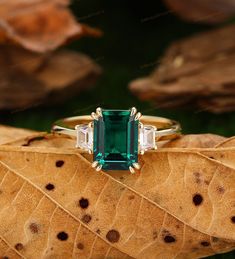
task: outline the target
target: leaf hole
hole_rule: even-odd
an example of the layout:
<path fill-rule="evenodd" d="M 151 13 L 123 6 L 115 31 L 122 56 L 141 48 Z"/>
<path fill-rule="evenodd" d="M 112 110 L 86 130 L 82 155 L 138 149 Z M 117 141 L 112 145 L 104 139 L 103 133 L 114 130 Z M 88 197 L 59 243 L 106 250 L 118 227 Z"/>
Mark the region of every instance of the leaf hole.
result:
<path fill-rule="evenodd" d="M 18 243 L 15 245 L 15 249 L 18 251 L 24 250 L 23 249 L 24 247 L 22 243 Z"/>
<path fill-rule="evenodd" d="M 77 247 L 79 250 L 83 250 L 84 249 L 84 245 L 82 243 L 78 243 L 77 246 Z"/>
<path fill-rule="evenodd" d="M 231 218 L 231 222 L 235 224 L 235 216 L 232 216 Z"/>
<path fill-rule="evenodd" d="M 62 241 L 66 241 L 68 238 L 68 234 L 66 232 L 62 231 L 63 232 L 59 232 L 57 235 L 57 238 Z"/>
<path fill-rule="evenodd" d="M 164 241 L 167 243 L 172 243 L 176 241 L 175 237 L 174 237 L 170 235 L 166 235 L 164 238 Z"/>
<path fill-rule="evenodd" d="M 210 245 L 209 242 L 206 241 L 202 241 L 201 244 L 202 246 L 207 247 Z"/>
<path fill-rule="evenodd" d="M 106 235 L 107 240 L 112 243 L 114 243 L 118 242 L 120 238 L 120 234 L 117 230 L 113 229 L 109 231 L 108 232 Z"/>
<path fill-rule="evenodd" d="M 86 214 L 82 217 L 82 221 L 87 224 L 91 221 L 92 217 L 88 214 Z"/>
<path fill-rule="evenodd" d="M 195 194 L 193 197 L 193 202 L 195 206 L 198 206 L 203 202 L 203 198 L 201 194 Z"/>
<path fill-rule="evenodd" d="M 55 189 L 55 186 L 53 184 L 49 183 L 44 187 L 49 191 L 51 191 Z"/>
<path fill-rule="evenodd" d="M 64 161 L 63 160 L 60 160 L 56 161 L 56 167 L 60 168 L 61 167 L 64 165 Z"/>
<path fill-rule="evenodd" d="M 82 198 L 79 200 L 79 204 L 82 209 L 86 209 L 89 205 L 89 203 L 88 199 L 84 198 Z"/>
<path fill-rule="evenodd" d="M 30 231 L 34 234 L 40 233 L 39 232 L 39 228 L 38 224 L 34 223 L 31 223 L 29 226 Z"/>

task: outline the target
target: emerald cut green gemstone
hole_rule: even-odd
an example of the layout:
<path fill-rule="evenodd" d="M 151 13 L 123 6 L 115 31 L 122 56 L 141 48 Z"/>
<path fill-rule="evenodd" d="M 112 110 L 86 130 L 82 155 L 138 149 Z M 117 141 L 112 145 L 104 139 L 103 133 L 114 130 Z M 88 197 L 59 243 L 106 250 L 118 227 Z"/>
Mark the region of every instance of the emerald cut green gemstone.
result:
<path fill-rule="evenodd" d="M 128 170 L 131 165 L 138 162 L 138 128 L 139 120 L 135 121 L 133 116 L 131 116 L 130 110 L 102 110 L 102 116 L 98 120 L 94 120 L 94 145 L 93 143 L 94 160 L 99 162 L 104 170 Z"/>

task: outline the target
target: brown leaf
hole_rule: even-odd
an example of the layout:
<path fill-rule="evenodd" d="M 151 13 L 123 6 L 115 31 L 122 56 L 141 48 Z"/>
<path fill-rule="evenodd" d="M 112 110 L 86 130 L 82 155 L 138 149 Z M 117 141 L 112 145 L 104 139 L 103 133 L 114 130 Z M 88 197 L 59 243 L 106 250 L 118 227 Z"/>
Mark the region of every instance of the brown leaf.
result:
<path fill-rule="evenodd" d="M 231 137 L 223 141 L 216 146 L 216 149 L 212 150 L 205 150 L 202 154 L 210 158 L 218 161 L 234 169 L 235 169 L 235 137 Z"/>
<path fill-rule="evenodd" d="M 11 258 L 18 259 L 22 258 L 14 248 L 12 247 L 5 241 L 0 237 L 0 254 L 2 258 Z"/>
<path fill-rule="evenodd" d="M 14 142 L 23 138 L 23 139 L 27 137 L 28 136 L 33 136 L 31 135 L 36 134 L 38 135 L 40 133 L 37 133 L 34 131 L 26 129 L 22 129 L 6 126 L 0 125 L 0 145 L 2 145 L 10 142 Z"/>
<path fill-rule="evenodd" d="M 0 5 L 0 42 L 5 43 L 12 42 L 29 50 L 42 53 L 53 50 L 65 43 L 69 40 L 87 35 L 94 36 L 100 36 L 102 32 L 88 27 L 77 22 L 68 8 L 69 1 L 65 0 L 56 0 L 50 1 L 40 0 L 34 1 L 32 0 L 28 1 L 22 0 L 18 1 L 10 0 L 3 0 Z"/>
<path fill-rule="evenodd" d="M 27 136 L 19 138 L 16 140 L 8 141 L 5 145 L 15 146 L 30 147 L 38 147 L 53 148 L 57 148 L 72 149 L 74 152 L 75 140 L 75 139 L 68 136 L 56 134 L 38 133 L 34 134 L 28 134 Z"/>
<path fill-rule="evenodd" d="M 26 109 L 32 106 L 43 104 L 50 105 L 57 102 L 63 101 L 76 95 L 86 88 L 93 86 L 98 77 L 101 73 L 101 68 L 90 58 L 83 54 L 65 50 L 43 55 L 37 54 L 21 49 L 15 48 L 1 47 L 0 63 L 1 67 L 1 74 L 0 89 L 1 93 L 0 98 L 0 109 Z"/>
<path fill-rule="evenodd" d="M 230 137 L 232 138 L 229 138 L 223 141 L 216 146 L 218 148 L 234 147 L 235 147 L 235 137 Z"/>
<path fill-rule="evenodd" d="M 166 53 L 160 65 L 150 77 L 138 79 L 130 83 L 130 90 L 142 100 L 150 100 L 155 102 L 157 107 L 170 108 L 183 106 L 198 107 L 203 110 L 207 110 L 216 113 L 218 113 L 235 110 L 235 77 L 234 73 L 235 65 L 235 26 L 231 25 L 226 27 L 209 32 L 196 35 L 190 38 L 172 44 Z"/>
<path fill-rule="evenodd" d="M 176 256 L 176 258 L 196 258 L 212 254 L 216 251 L 226 251 L 233 248 L 233 242 L 210 237 L 185 225 L 179 220 L 159 207 L 156 200 L 149 199 L 141 192 L 137 192 L 128 187 L 130 179 L 129 174 L 115 174 L 95 173 L 88 162 L 78 154 L 63 151 L 60 153 L 44 149 L 7 147 L 0 147 L 0 155 L 2 165 L 0 170 L 3 181 L 1 188 L 2 196 L 9 197 L 4 199 L 1 207 L 7 208 L 1 215 L 0 233 L 13 246 L 21 242 L 24 249 L 20 250 L 20 255 L 40 258 L 44 252 L 49 256 L 63 255 L 64 257 L 71 258 L 71 254 L 85 256 L 88 251 L 95 257 L 101 256 L 107 253 L 111 256 L 108 251 L 114 249 L 116 254 L 113 258 L 119 258 L 125 254 L 137 258 L 163 258 Z M 14 236 L 3 231 L 14 225 Z M 145 182 L 150 179 L 145 170 Z M 16 214 L 9 215 L 9 211 L 15 211 Z M 49 242 L 45 245 L 49 234 Z M 139 177 L 131 179 L 136 181 Z"/>
<path fill-rule="evenodd" d="M 87 257 L 91 254 L 94 258 L 107 254 L 111 257 L 115 255 L 118 258 L 130 258 L 123 253 L 112 247 L 86 227 L 84 221 L 79 217 L 72 214 L 64 208 L 62 204 L 57 204 L 56 198 L 50 195 L 52 192 L 56 193 L 57 191 L 51 188 L 48 182 L 50 177 L 46 181 L 45 186 L 34 186 L 32 182 L 25 181 L 24 176 L 18 174 L 10 169 L 8 169 L 3 165 L 1 165 L 1 180 L 4 175 L 6 177 L 1 186 L 1 192 L 2 199 L 1 206 L 6 209 L 1 213 L 2 217 L 0 228 L 1 235 L 5 236 L 10 243 L 21 256 L 33 258 L 54 257 L 58 257 L 69 258 L 82 256 Z M 78 206 L 76 203 L 68 205 L 83 214 L 82 219 L 86 214 Z M 72 202 L 66 194 L 67 198 L 63 198 L 64 201 Z M 14 233 L 8 231 L 12 226 L 14 226 Z M 21 244 L 19 249 L 17 244 Z M 58 184 L 55 188 L 59 188 Z M 63 193 L 59 195 L 63 197 Z M 81 197 L 75 197 L 78 199 Z"/>
<path fill-rule="evenodd" d="M 179 15 L 184 19 L 190 21 L 198 23 L 218 23 L 222 22 L 226 20 L 230 17 L 235 14 L 235 1 L 233 0 L 178 0 L 164 0 L 168 7 L 175 13 Z"/>
<path fill-rule="evenodd" d="M 146 154 L 141 161 L 143 166 L 140 173 L 134 176 L 124 172 L 97 173 L 90 167 L 90 163 L 79 154 L 77 150 L 73 148 L 75 140 L 70 138 L 57 135 L 44 135 L 38 139 L 34 137 L 12 143 L 18 146 L 27 143 L 29 147 L 0 147 L 0 160 L 5 167 L 37 189 L 40 193 L 44 193 L 64 211 L 70 215 L 80 224 L 90 231 L 94 241 L 95 236 L 104 240 L 106 244 L 110 245 L 134 258 L 197 258 L 232 250 L 235 243 L 224 238 L 234 239 L 231 222 L 227 215 L 226 208 L 221 207 L 225 213 L 219 217 L 215 217 L 227 196 L 231 201 L 233 178 L 230 169 L 217 163 L 216 161 L 199 154 L 197 149 L 196 153 L 190 152 L 185 148 L 167 149 L 162 149 L 155 153 Z M 182 146 L 189 138 L 193 147 L 203 146 L 203 150 L 208 146 L 214 146 L 224 138 L 214 135 L 200 135 L 201 139 L 207 138 L 199 143 L 198 136 L 185 136 L 174 145 Z M 78 245 L 76 246 L 82 248 L 87 247 L 87 236 L 78 228 L 78 237 L 83 239 L 83 241 L 73 239 L 69 241 Z M 71 258 L 71 249 L 67 246 L 60 245 L 48 253 L 52 256 L 63 252 Z M 197 206 L 192 203 L 195 192 L 203 196 L 203 203 Z M 227 195 L 217 192 L 217 182 L 227 190 Z M 34 237 L 33 247 L 40 243 L 40 237 Z M 213 219 L 211 212 L 212 201 L 216 210 Z M 56 233 L 51 238 L 51 246 L 55 245 Z M 71 228 L 64 227 L 63 230 L 70 235 Z M 226 178 L 218 178 L 226 172 L 230 176 Z M 221 222 L 224 218 L 225 229 L 221 229 Z M 42 215 L 36 219 L 39 224 L 43 219 Z M 100 255 L 104 255 L 107 250 L 100 250 Z M 214 168 L 218 168 L 213 179 L 211 174 L 215 172 Z M 38 206 L 38 210 L 42 211 L 45 209 Z M 215 230 L 208 228 L 209 223 Z M 215 195 L 213 199 L 209 199 L 210 195 Z M 93 252 L 94 258 L 96 254 L 95 248 Z M 227 185 L 230 180 L 230 189 Z M 224 198 L 219 200 L 216 196 Z M 51 233 L 57 232 L 51 229 Z M 0 225 L 0 236 L 2 231 Z M 32 200 L 36 199 L 31 195 Z M 119 258 L 117 254 L 114 258 Z"/>
<path fill-rule="evenodd" d="M 191 134 L 189 135 L 185 135 L 181 137 L 166 143 L 161 147 L 168 148 L 212 148 L 219 144 L 220 143 L 226 140 L 226 138 L 218 135 L 212 134 Z"/>

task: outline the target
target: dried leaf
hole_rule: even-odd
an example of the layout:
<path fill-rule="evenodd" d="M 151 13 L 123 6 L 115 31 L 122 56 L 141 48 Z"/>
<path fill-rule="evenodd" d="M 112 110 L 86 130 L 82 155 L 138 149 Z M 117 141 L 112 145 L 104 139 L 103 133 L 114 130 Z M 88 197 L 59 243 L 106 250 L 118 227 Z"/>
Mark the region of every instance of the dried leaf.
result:
<path fill-rule="evenodd" d="M 31 136 L 34 134 L 38 135 L 40 133 L 37 133 L 34 131 L 26 129 L 20 129 L 12 127 L 0 125 L 0 145 L 9 143 L 10 142 L 14 142 L 23 138 L 23 139 L 27 137 L 27 136 Z"/>
<path fill-rule="evenodd" d="M 212 134 L 192 134 L 188 135 L 185 135 L 181 137 L 166 143 L 161 147 L 168 148 L 212 148 L 224 141 L 226 141 L 226 138 L 218 135 Z"/>
<path fill-rule="evenodd" d="M 235 169 L 235 137 L 231 137 L 220 143 L 216 146 L 216 149 L 202 152 L 205 155 L 226 165 L 234 169 Z"/>
<path fill-rule="evenodd" d="M 181 17 L 186 20 L 198 23 L 219 23 L 224 21 L 235 14 L 235 1 L 233 0 L 195 0 L 164 0 L 167 5 L 173 12 L 178 14 Z"/>
<path fill-rule="evenodd" d="M 154 101 L 158 107 L 169 108 L 192 105 L 211 112 L 218 113 L 235 110 L 235 77 L 234 73 L 235 65 L 235 26 L 231 25 L 226 27 L 209 32 L 196 35 L 190 38 L 172 44 L 166 53 L 160 65 L 150 77 L 138 79 L 130 83 L 130 90 L 141 99 Z"/>
<path fill-rule="evenodd" d="M 0 42 L 5 43 L 12 42 L 29 50 L 42 53 L 53 50 L 65 43 L 73 38 L 79 38 L 86 35 L 95 36 L 100 36 L 102 32 L 88 27 L 77 22 L 68 8 L 69 0 L 55 0 L 51 1 L 39 0 L 35 1 L 31 0 L 30 1 L 22 0 L 18 1 L 10 0 L 3 0 L 0 5 Z"/>
<path fill-rule="evenodd" d="M 31 189 L 27 213 L 22 210 L 17 211 L 18 218 L 22 218 L 14 235 L 9 234 L 6 241 L 13 246 L 17 242 L 21 241 L 24 248 L 21 252 L 22 256 L 28 256 L 38 258 L 45 247 L 45 242 L 49 227 L 49 222 L 44 219 L 51 218 L 49 241 L 47 245 L 47 255 L 54 257 L 63 253 L 65 257 L 71 258 L 72 254 L 86 257 L 90 247 L 90 240 L 94 241 L 92 253 L 92 257 L 108 255 L 108 249 L 115 247 L 115 253 L 124 253 L 135 258 L 199 258 L 213 254 L 232 250 L 235 246 L 233 228 L 230 217 L 231 207 L 225 207 L 226 202 L 232 201 L 233 195 L 234 171 L 218 162 L 199 153 L 204 152 L 205 148 L 188 151 L 184 148 L 176 148 L 189 141 L 193 147 L 216 145 L 223 137 L 212 135 L 205 135 L 206 140 L 199 143 L 198 137 L 192 136 L 185 136 L 183 142 L 175 142 L 175 149 L 164 148 L 155 153 L 149 153 L 142 157 L 141 162 L 143 166 L 140 174 L 134 176 L 125 172 L 96 173 L 90 166 L 90 162 L 81 156 L 76 149 L 70 147 L 74 146 L 74 139 L 56 135 L 40 135 L 42 138 L 29 137 L 13 143 L 18 146 L 0 146 L 1 175 L 7 172 L 2 185 L 4 187 L 7 179 L 13 176 L 19 178 L 18 183 L 24 185 L 19 193 L 15 192 L 14 204 L 8 197 L 9 209 L 13 210 L 18 203 L 21 208 L 20 198 L 23 194 L 27 197 L 26 187 Z M 0 222 L 6 222 L 0 225 L 0 236 L 5 237 L 3 229 L 10 224 L 15 226 L 17 218 L 6 216 L 0 213 Z M 33 221 L 40 229 L 40 233 L 35 233 L 27 239 L 21 228 L 25 226 L 27 234 L 31 231 L 27 229 Z M 195 193 L 203 195 L 203 202 L 197 206 L 192 202 Z M 62 231 L 69 235 L 69 239 L 63 242 L 58 240 L 57 234 Z M 49 206 L 57 209 L 53 216 Z M 95 248 L 98 242 L 103 242 L 100 249 Z M 117 254 L 112 258 L 121 258 L 125 255 Z M 217 187 L 222 185 L 226 192 L 222 192 Z M 16 147 L 25 144 L 29 147 Z M 222 219 L 224 228 L 220 228 Z M 8 184 L 9 189 L 14 187 Z M 212 215 L 212 203 L 214 210 Z"/>
<path fill-rule="evenodd" d="M 234 147 L 235 147 L 235 137 L 230 137 L 232 138 L 229 138 L 222 142 L 217 145 L 216 147 L 219 148 Z"/>
<path fill-rule="evenodd" d="M 0 234 L 13 246 L 19 243 L 25 248 L 19 251 L 21 255 L 36 258 L 42 257 L 43 253 L 50 257 L 61 255 L 68 258 L 79 255 L 87 256 L 88 251 L 94 257 L 103 256 L 107 253 L 109 255 L 111 247 L 115 247 L 116 259 L 125 256 L 121 252 L 137 258 L 169 257 L 184 258 L 196 258 L 214 253 L 217 249 L 230 250 L 235 246 L 233 242 L 210 237 L 187 226 L 157 206 L 155 201 L 150 201 L 124 184 L 126 175 L 121 175 L 125 178 L 117 181 L 113 175 L 95 173 L 88 162 L 78 154 L 49 152 L 42 149 L 2 147 L 0 148 L 1 166 L 0 170 L 3 181 L 1 188 L 3 202 L 1 207 L 6 208 L 1 214 Z M 14 235 L 3 230 L 8 229 L 14 224 Z M 15 211 L 14 214 L 9 215 L 9 211 Z M 62 237 L 67 240 L 61 242 Z M 92 242 L 95 248 L 91 249 Z M 19 223 L 15 226 L 17 218 Z M 4 194 L 8 198 L 3 199 Z M 14 182 L 18 184 L 9 184 Z"/>
<path fill-rule="evenodd" d="M 74 151 L 75 142 L 74 138 L 72 138 L 69 136 L 62 135 L 56 134 L 38 133 L 36 134 L 29 134 L 25 137 L 18 138 L 17 140 L 13 140 L 6 143 L 5 145 L 15 146 L 32 147 L 56 148 L 71 149 Z"/>
<path fill-rule="evenodd" d="M 22 49 L 14 48 L 1 47 L 0 56 L 1 74 L 0 89 L 1 93 L 0 98 L 0 109 L 26 109 L 29 107 L 41 104 L 50 105 L 57 102 L 63 101 L 76 95 L 86 88 L 93 86 L 98 77 L 101 73 L 101 68 L 90 58 L 83 54 L 71 51 L 59 51 L 49 54 L 40 55 Z"/>

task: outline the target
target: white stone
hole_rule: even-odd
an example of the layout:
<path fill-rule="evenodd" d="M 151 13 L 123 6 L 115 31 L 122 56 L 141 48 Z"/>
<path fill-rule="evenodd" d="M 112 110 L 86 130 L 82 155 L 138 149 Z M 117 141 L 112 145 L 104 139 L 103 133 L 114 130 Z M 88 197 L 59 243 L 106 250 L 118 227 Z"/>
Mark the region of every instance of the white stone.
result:
<path fill-rule="evenodd" d="M 88 125 L 84 125 L 86 124 L 82 125 L 78 125 L 76 128 L 77 132 L 77 148 L 80 148 L 85 150 L 92 151 L 93 149 L 93 128 Z"/>
<path fill-rule="evenodd" d="M 146 125 L 142 127 L 144 128 L 140 128 L 139 133 L 139 150 L 142 151 L 151 150 L 156 148 L 156 128 L 153 126 Z"/>

